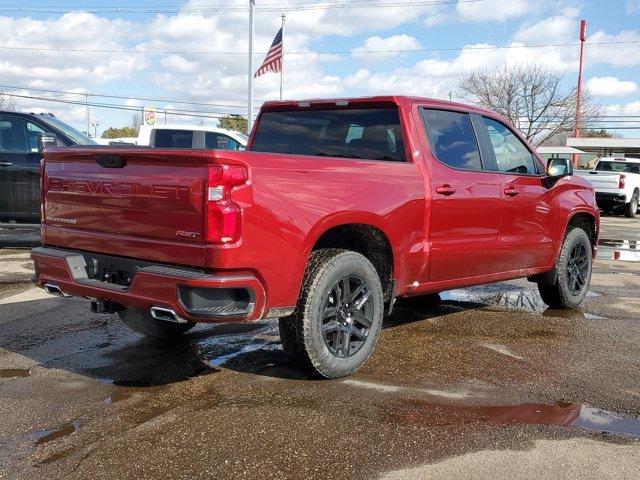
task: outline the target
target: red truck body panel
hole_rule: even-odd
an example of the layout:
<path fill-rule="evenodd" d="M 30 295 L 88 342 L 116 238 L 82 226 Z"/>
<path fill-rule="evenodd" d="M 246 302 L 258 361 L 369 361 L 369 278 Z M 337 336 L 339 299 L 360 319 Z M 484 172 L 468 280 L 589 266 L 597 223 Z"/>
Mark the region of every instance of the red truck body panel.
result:
<path fill-rule="evenodd" d="M 392 249 L 394 295 L 413 295 L 547 272 L 553 268 L 570 217 L 580 212 L 599 218 L 592 187 L 578 177 L 563 178 L 552 188 L 544 187 L 542 177 L 455 170 L 439 162 L 432 153 L 420 116 L 419 107 L 456 109 L 505 121 L 492 113 L 449 102 L 390 96 L 360 99 L 265 103 L 261 112 L 297 109 L 317 109 L 347 105 L 362 107 L 393 104 L 398 106 L 407 162 L 376 161 L 252 152 L 96 148 L 88 149 L 58 149 L 46 152 L 43 175 L 43 245 L 199 269 L 211 276 L 242 275 L 257 281 L 255 309 L 243 321 L 290 309 L 296 304 L 309 254 L 320 236 L 333 227 L 348 224 L 365 224 L 382 231 Z M 208 165 L 242 165 L 248 173 L 248 182 L 231 190 L 230 199 L 243 210 L 240 241 L 219 245 L 205 241 L 206 177 Z M 189 319 L 193 319 L 168 292 L 181 282 L 169 282 L 169 290 L 151 290 L 147 279 L 127 294 L 100 291 L 74 283 L 59 261 L 35 255 L 36 263 L 40 265 L 37 283 L 59 282 L 71 293 L 147 308 L 163 298 Z M 123 168 L 106 168 L 95 162 L 97 158 L 116 156 L 127 161 Z M 249 141 L 249 151 L 260 123 L 260 116 Z M 437 193 L 444 188 L 455 188 L 455 195 Z M 519 196 L 509 196 L 510 189 L 518 189 Z"/>

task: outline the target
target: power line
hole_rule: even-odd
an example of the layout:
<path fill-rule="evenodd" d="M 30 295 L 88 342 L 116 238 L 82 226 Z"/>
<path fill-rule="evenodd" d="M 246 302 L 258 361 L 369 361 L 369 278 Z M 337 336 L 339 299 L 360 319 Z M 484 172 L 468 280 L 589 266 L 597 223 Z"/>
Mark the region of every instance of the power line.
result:
<path fill-rule="evenodd" d="M 106 94 L 84 92 L 77 92 L 29 87 L 24 87 L 12 85 L 6 85 L 0 84 L 0 89 L 19 90 L 25 90 L 39 92 L 67 95 L 78 95 L 83 96 L 107 98 L 144 101 L 166 103 L 177 103 L 187 105 L 215 107 L 230 108 L 246 108 L 246 105 L 234 104 L 185 101 L 177 99 L 155 98 L 147 97 L 125 96 Z M 262 103 L 257 101 L 257 104 Z"/>
<path fill-rule="evenodd" d="M 520 44 L 489 46 L 471 46 L 444 48 L 427 48 L 384 50 L 358 50 L 310 51 L 296 51 L 286 52 L 287 55 L 346 55 L 401 53 L 421 53 L 472 50 L 495 50 L 529 48 L 572 47 L 580 46 L 576 41 L 571 43 L 541 44 Z M 167 50 L 163 51 L 132 49 L 83 49 L 19 46 L 0 46 L 0 50 L 33 51 L 53 52 L 58 53 L 67 52 L 74 53 L 125 53 L 149 55 L 247 55 L 247 51 L 205 51 Z M 615 46 L 629 44 L 640 44 L 640 40 L 597 42 L 589 43 L 589 47 Z M 268 52 L 255 52 L 254 55 L 264 55 Z"/>
<path fill-rule="evenodd" d="M 120 104 L 112 104 L 91 102 L 87 102 L 52 98 L 28 95 L 13 94 L 9 93 L 3 93 L 5 95 L 17 98 L 30 99 L 56 103 L 76 105 L 127 111 L 140 112 L 142 107 L 136 107 Z M 237 115 L 234 113 L 205 114 L 209 112 L 207 112 L 172 109 L 163 109 L 161 113 L 165 112 L 170 115 L 203 118 L 219 119 L 227 115 Z"/>
<path fill-rule="evenodd" d="M 161 8 L 129 7 L 95 7 L 71 9 L 63 7 L 32 7 L 24 6 L 0 7 L 0 12 L 11 13 L 67 13 L 73 11 L 80 11 L 89 13 L 114 14 L 141 14 L 184 13 L 247 12 L 249 8 L 235 4 L 222 4 L 217 6 L 205 7 L 187 7 L 178 5 Z M 261 12 L 303 11 L 316 10 L 363 8 L 411 8 L 457 4 L 462 3 L 479 3 L 487 0 L 415 0 L 393 1 L 372 4 L 370 1 L 360 0 L 334 2 L 324 1 L 307 4 L 301 3 L 269 3 L 256 6 L 255 10 Z"/>

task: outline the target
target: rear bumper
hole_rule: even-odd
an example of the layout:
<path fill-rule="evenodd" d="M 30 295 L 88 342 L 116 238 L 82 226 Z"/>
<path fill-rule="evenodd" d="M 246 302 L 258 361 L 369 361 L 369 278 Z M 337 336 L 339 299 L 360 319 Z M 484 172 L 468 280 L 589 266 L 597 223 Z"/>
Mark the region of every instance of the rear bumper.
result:
<path fill-rule="evenodd" d="M 596 192 L 596 203 L 602 203 L 609 204 L 616 203 L 623 204 L 627 203 L 627 199 L 625 194 L 616 193 L 600 192 Z"/>
<path fill-rule="evenodd" d="M 40 247 L 32 250 L 31 255 L 35 265 L 35 284 L 42 288 L 45 284 L 56 285 L 64 294 L 101 300 L 107 300 L 126 307 L 149 310 L 153 307 L 171 309 L 181 318 L 189 321 L 210 323 L 249 321 L 262 318 L 265 311 L 266 300 L 264 287 L 257 277 L 250 272 L 218 273 L 213 274 L 163 265 L 144 263 L 133 273 L 130 285 L 113 284 L 89 277 L 86 257 L 92 255 L 77 251 Z M 119 257 L 112 257 L 116 262 L 126 260 Z"/>

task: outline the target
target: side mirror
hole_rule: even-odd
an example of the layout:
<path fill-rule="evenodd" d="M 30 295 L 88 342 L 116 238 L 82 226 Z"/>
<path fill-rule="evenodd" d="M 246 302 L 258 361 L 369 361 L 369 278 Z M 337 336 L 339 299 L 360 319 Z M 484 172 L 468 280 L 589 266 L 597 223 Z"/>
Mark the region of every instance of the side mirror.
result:
<path fill-rule="evenodd" d="M 546 173 L 549 178 L 554 178 L 558 179 L 565 176 L 570 176 L 574 174 L 573 168 L 573 164 L 570 159 L 564 158 L 550 158 L 547 164 Z"/>
<path fill-rule="evenodd" d="M 38 152 L 43 153 L 46 148 L 58 147 L 65 146 L 54 133 L 43 133 L 38 138 Z"/>

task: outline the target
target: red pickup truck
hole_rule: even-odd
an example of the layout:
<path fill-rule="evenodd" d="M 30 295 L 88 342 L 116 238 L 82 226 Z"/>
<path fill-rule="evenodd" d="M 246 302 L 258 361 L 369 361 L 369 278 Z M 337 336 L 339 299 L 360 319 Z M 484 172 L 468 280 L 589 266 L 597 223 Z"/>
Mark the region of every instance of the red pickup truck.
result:
<path fill-rule="evenodd" d="M 573 172 L 569 161 L 555 158 L 546 166 L 516 130 L 494 113 L 451 102 L 395 96 L 354 99 L 270 102 L 263 105 L 246 151 L 97 148 L 59 148 L 46 151 L 42 168 L 42 247 L 33 250 L 37 285 L 56 295 L 91 297 L 93 311 L 116 313 L 134 330 L 151 336 L 172 337 L 187 331 L 197 322 L 235 322 L 278 317 L 283 347 L 292 358 L 326 378 L 339 377 L 355 371 L 371 355 L 384 319 L 397 298 L 522 277 L 538 283 L 543 300 L 553 308 L 573 308 L 581 304 L 588 289 L 599 229 L 599 215 L 592 186 Z"/>

